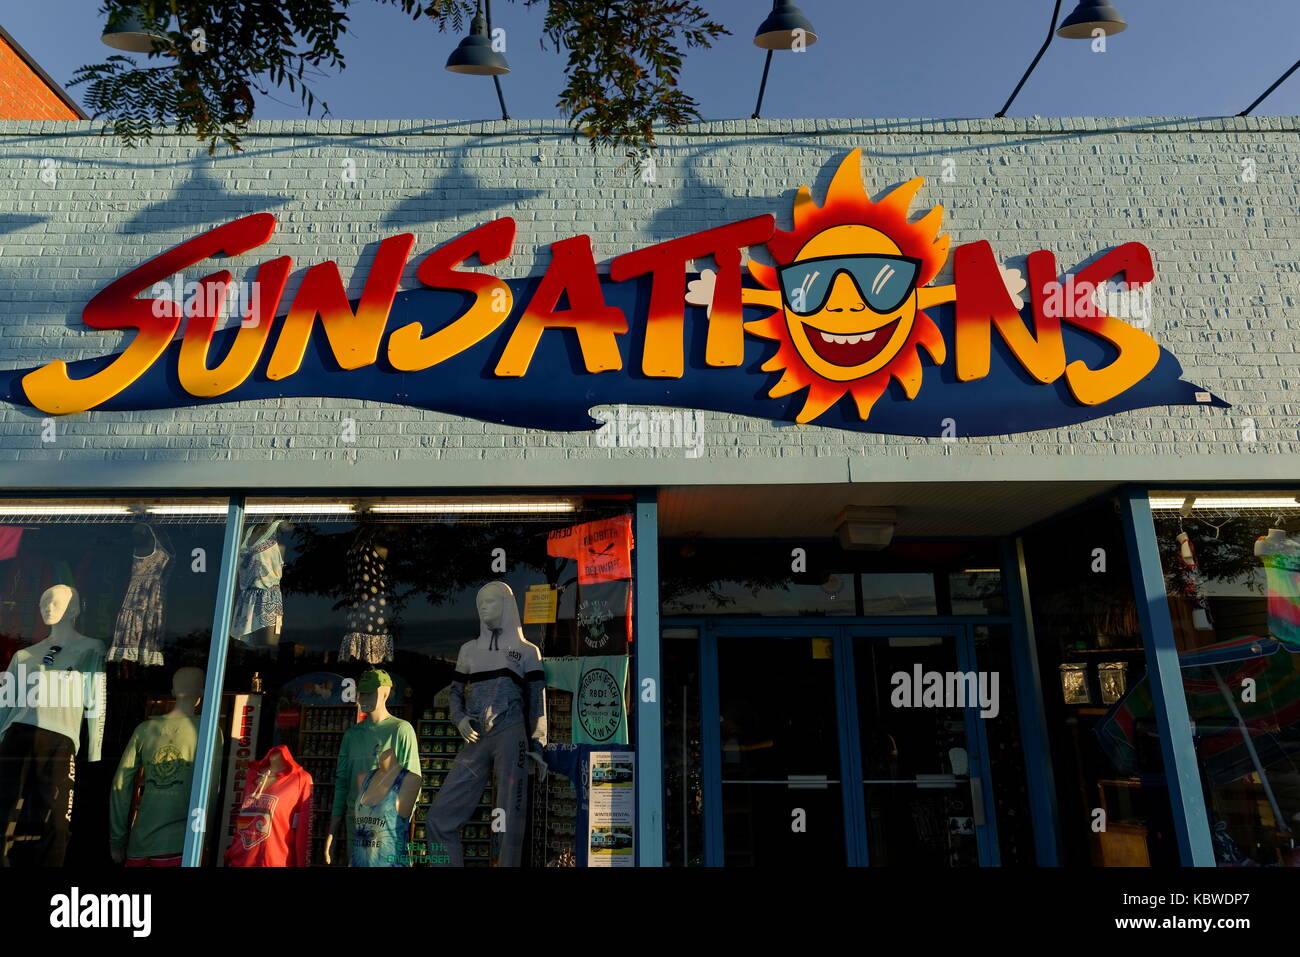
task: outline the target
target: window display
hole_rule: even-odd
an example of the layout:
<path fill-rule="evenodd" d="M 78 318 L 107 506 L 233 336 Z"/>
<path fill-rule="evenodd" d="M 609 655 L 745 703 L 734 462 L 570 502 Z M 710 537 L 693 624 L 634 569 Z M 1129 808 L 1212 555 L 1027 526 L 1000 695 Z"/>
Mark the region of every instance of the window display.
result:
<path fill-rule="evenodd" d="M 1224 867 L 1300 866 L 1300 544 L 1300 508 L 1294 492 L 1162 492 L 1151 492 L 1151 503 L 1165 575 L 1170 610 L 1216 861 Z M 1134 738 L 1150 734 L 1151 696 L 1145 681 L 1133 682 L 1115 707 L 1115 725 L 1107 743 L 1118 760 L 1125 760 Z"/>
<path fill-rule="evenodd" d="M 232 866 L 301 866 L 335 867 L 582 866 L 589 856 L 580 842 L 588 811 L 579 786 L 593 747 L 631 749 L 632 561 L 630 498 L 614 496 L 504 496 L 495 498 L 260 500 L 247 502 L 221 704 L 223 786 L 211 808 L 206 863 Z M 311 802 L 290 815 L 266 798 L 250 756 L 269 750 L 310 780 Z M 256 846 L 288 847 L 265 860 L 245 847 L 266 834 L 274 838 Z"/>
<path fill-rule="evenodd" d="M 0 784 L 0 828 L 5 866 L 172 866 L 179 864 L 188 822 L 191 785 L 198 741 L 196 711 L 202 692 L 227 507 L 225 501 L 115 500 L 73 501 L 45 500 L 0 502 L 5 524 L 0 535 Z"/>

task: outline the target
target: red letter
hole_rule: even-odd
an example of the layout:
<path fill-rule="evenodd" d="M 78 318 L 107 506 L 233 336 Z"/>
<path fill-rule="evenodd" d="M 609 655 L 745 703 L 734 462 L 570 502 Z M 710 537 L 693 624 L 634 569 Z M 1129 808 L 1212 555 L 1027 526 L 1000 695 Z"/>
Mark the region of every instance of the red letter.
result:
<path fill-rule="evenodd" d="M 414 235 L 406 232 L 381 242 L 358 305 L 357 312 L 353 314 L 338 267 L 330 260 L 308 270 L 289 310 L 267 370 L 268 379 L 277 380 L 294 374 L 300 366 L 316 317 L 320 316 L 335 361 L 346 371 L 371 365 L 376 359 L 401 274 L 414 242 Z"/>
<path fill-rule="evenodd" d="M 504 217 L 478 227 L 430 252 L 418 267 L 417 276 L 424 285 L 437 289 L 463 290 L 474 294 L 475 299 L 464 313 L 451 323 L 423 338 L 421 324 L 414 322 L 395 330 L 389 337 L 387 348 L 388 361 L 398 371 L 416 371 L 430 367 L 474 345 L 490 334 L 506 319 L 513 307 L 513 298 L 507 283 L 486 274 L 455 270 L 470 255 L 477 254 L 482 265 L 490 265 L 511 256 L 516 229 L 515 220 Z"/>
<path fill-rule="evenodd" d="M 118 357 L 103 370 L 83 379 L 70 379 L 65 361 L 58 359 L 23 377 L 23 390 L 34 406 L 52 414 L 66 414 L 84 411 L 98 406 L 137 380 L 166 349 L 180 324 L 181 312 L 174 304 L 137 299 L 136 295 L 180 270 L 218 253 L 237 255 L 268 242 L 276 226 L 274 215 L 259 212 L 213 229 L 142 264 L 110 284 L 90 301 L 81 314 L 86 325 L 96 329 L 139 329 L 138 334 Z"/>
<path fill-rule="evenodd" d="M 497 376 L 517 377 L 525 374 L 544 330 L 548 328 L 568 328 L 576 330 L 587 372 L 594 372 L 621 369 L 621 358 L 615 336 L 627 332 L 627 321 L 621 310 L 605 303 L 596 270 L 589 236 L 582 235 L 551 244 L 552 262 L 509 340 L 495 370 Z M 571 308 L 562 312 L 554 310 L 561 296 L 567 293 Z"/>
<path fill-rule="evenodd" d="M 774 233 L 774 218 L 768 214 L 656 244 L 615 258 L 611 264 L 611 279 L 621 281 L 650 272 L 653 276 L 641 368 L 647 376 L 679 378 L 683 374 L 684 360 L 683 330 L 686 264 L 690 261 L 712 255 L 719 266 L 706 343 L 706 364 L 717 367 L 743 365 L 744 340 L 741 303 L 740 248 L 766 242 Z"/>

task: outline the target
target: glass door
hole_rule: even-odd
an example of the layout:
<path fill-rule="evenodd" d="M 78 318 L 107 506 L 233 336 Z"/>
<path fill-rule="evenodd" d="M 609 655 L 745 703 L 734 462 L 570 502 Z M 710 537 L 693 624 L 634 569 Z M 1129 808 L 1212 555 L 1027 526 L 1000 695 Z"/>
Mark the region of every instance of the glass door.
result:
<path fill-rule="evenodd" d="M 916 868 L 967 867 L 988 863 L 992 822 L 985 813 L 987 776 L 983 772 L 983 734 L 979 724 L 981 712 L 995 714 L 1000 687 L 996 678 L 968 663 L 970 650 L 964 629 L 946 633 L 885 633 L 875 630 L 851 631 L 853 690 L 856 701 L 856 737 L 869 863 L 873 866 Z"/>
<path fill-rule="evenodd" d="M 863 865 L 912 868 L 962 867 L 996 863 L 996 836 L 990 800 L 981 714 L 997 713 L 998 679 L 976 669 L 973 644 L 965 625 L 827 626 L 734 621 L 705 624 L 701 649 L 701 747 L 703 752 L 705 861 L 716 866 L 824 866 Z"/>
<path fill-rule="evenodd" d="M 796 634 L 753 634 L 720 638 L 716 646 L 718 686 L 716 751 L 723 863 L 727 866 L 844 866 L 846 856 L 836 675 L 831 638 Z"/>

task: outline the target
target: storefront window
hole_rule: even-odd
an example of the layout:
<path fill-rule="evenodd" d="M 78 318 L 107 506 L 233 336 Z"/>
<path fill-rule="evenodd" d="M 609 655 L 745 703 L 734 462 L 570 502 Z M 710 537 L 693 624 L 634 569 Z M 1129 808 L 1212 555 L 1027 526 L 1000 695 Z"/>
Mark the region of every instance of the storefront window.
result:
<path fill-rule="evenodd" d="M 1152 492 L 1151 500 L 1181 670 L 1216 859 L 1220 866 L 1300 865 L 1300 637 L 1300 505 L 1292 492 Z M 1151 734 L 1150 697 L 1143 685 L 1136 685 L 1123 698 L 1116 713 L 1139 734 Z M 1130 737 L 1115 735 L 1111 747 L 1121 759 L 1128 754 Z"/>
<path fill-rule="evenodd" d="M 0 500 L 0 707 L 0 828 L 5 866 L 102 866 L 109 860 L 130 865 L 178 866 L 185 838 L 197 740 L 197 707 L 202 696 L 227 509 L 225 500 Z"/>
<path fill-rule="evenodd" d="M 208 863 L 230 866 L 615 866 L 631 864 L 635 857 L 633 728 L 632 521 L 628 499 L 527 496 L 510 498 L 251 500 L 241 536 L 221 713 L 226 739 L 219 794 L 209 815 Z"/>
<path fill-rule="evenodd" d="M 1107 500 L 1037 529 L 1024 539 L 1026 568 L 1061 827 L 1063 863 L 1070 866 L 1176 866 L 1179 862 L 1162 759 L 1153 719 L 1125 737 L 1126 725 L 1115 709 L 1128 690 L 1144 682 L 1145 657 L 1124 537 L 1116 502 Z"/>

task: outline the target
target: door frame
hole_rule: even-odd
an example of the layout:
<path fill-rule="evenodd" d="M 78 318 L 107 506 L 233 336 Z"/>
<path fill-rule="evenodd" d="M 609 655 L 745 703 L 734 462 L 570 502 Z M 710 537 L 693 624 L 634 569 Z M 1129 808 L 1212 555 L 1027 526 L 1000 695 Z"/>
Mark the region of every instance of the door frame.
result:
<path fill-rule="evenodd" d="M 751 617 L 699 619 L 700 699 L 705 866 L 723 866 L 726 860 L 723 836 L 718 639 L 741 640 L 758 637 L 828 638 L 832 640 L 836 715 L 839 728 L 840 773 L 847 866 L 869 866 L 870 854 L 867 838 L 865 798 L 861 788 L 850 783 L 863 781 L 854 660 L 855 642 L 900 637 L 949 637 L 954 639 L 958 670 L 973 670 L 976 666 L 973 626 L 1000 623 L 1002 618 L 911 616 L 905 619 L 856 617 L 827 619 Z M 981 799 L 984 823 L 976 827 L 979 866 L 997 866 L 1000 860 L 986 730 L 973 707 L 964 708 L 970 780 L 979 788 L 972 791 L 972 800 Z"/>

